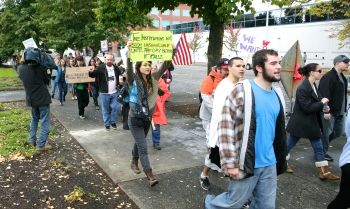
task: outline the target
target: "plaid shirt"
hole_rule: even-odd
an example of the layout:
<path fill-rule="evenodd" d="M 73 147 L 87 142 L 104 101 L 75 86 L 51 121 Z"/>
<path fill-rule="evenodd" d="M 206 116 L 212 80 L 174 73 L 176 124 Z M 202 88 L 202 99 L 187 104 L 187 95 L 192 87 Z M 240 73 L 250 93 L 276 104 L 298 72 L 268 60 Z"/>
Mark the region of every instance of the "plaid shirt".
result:
<path fill-rule="evenodd" d="M 218 135 L 220 151 L 222 170 L 226 173 L 227 169 L 232 168 L 239 168 L 239 164 L 240 150 L 242 143 L 243 138 L 244 118 L 244 94 L 243 85 L 236 85 L 234 89 L 231 93 L 226 99 L 223 108 L 222 114 L 219 120 L 218 131 Z"/>

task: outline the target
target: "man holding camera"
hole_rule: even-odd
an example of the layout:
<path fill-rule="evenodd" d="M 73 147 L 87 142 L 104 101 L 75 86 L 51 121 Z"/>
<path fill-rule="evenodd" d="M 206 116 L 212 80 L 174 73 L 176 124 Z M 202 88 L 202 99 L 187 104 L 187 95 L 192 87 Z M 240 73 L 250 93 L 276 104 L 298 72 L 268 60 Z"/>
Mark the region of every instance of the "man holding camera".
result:
<path fill-rule="evenodd" d="M 51 149 L 51 145 L 47 144 L 47 139 L 49 134 L 50 128 L 50 110 L 51 96 L 48 89 L 48 85 L 50 81 L 50 77 L 47 72 L 47 70 L 38 63 L 34 61 L 27 61 L 18 67 L 19 76 L 22 81 L 25 90 L 26 96 L 26 104 L 31 107 L 32 118 L 30 126 L 29 140 L 31 145 L 36 146 L 37 151 L 45 151 Z M 37 131 L 39 120 L 40 122 L 40 135 L 37 137 L 36 133 Z M 24 52 L 28 54 L 28 51 Z"/>
<path fill-rule="evenodd" d="M 106 130 L 109 131 L 112 125 L 113 130 L 117 128 L 116 124 L 118 113 L 119 108 L 120 110 L 120 105 L 117 101 L 117 97 L 118 95 L 117 90 L 119 83 L 119 78 L 120 72 L 119 68 L 115 65 L 113 65 L 114 60 L 114 56 L 111 54 L 107 54 L 105 57 L 105 63 L 98 66 L 96 69 L 89 72 L 89 76 L 93 78 L 97 78 L 99 88 L 103 119 Z"/>

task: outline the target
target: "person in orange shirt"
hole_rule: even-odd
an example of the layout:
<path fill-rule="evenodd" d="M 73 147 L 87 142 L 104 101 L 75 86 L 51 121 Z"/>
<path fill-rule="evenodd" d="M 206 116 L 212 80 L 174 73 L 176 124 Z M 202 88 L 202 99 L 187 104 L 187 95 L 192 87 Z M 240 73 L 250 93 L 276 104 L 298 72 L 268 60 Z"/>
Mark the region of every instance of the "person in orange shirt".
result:
<path fill-rule="evenodd" d="M 199 114 L 200 119 L 202 120 L 202 124 L 204 129 L 206 133 L 206 137 L 207 143 L 209 139 L 210 123 L 212 114 L 212 110 L 214 94 L 215 90 L 217 86 L 224 78 L 228 76 L 229 72 L 228 68 L 229 64 L 229 59 L 223 57 L 211 71 L 202 82 L 200 90 L 200 95 L 202 99 Z M 205 165 L 203 170 L 201 174 L 200 182 L 203 189 L 208 190 L 210 185 L 208 177 L 208 173 L 210 169 L 219 170 L 220 168 L 214 164 L 210 162 L 209 158 L 207 156 L 205 159 Z"/>

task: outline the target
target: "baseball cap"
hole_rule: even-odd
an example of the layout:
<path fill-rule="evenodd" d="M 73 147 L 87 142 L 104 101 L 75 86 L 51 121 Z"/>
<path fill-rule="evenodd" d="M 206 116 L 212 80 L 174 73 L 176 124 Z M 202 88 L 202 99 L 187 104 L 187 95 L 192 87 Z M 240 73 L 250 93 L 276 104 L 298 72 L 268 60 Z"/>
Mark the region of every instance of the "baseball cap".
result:
<path fill-rule="evenodd" d="M 218 67 L 216 68 L 223 68 L 226 69 L 224 68 L 228 69 L 228 67 L 229 59 L 225 58 L 221 58 L 223 59 L 220 59 L 216 66 Z"/>
<path fill-rule="evenodd" d="M 333 61 L 334 65 L 339 62 L 349 63 L 350 60 L 347 56 L 343 55 L 339 55 L 335 57 Z"/>

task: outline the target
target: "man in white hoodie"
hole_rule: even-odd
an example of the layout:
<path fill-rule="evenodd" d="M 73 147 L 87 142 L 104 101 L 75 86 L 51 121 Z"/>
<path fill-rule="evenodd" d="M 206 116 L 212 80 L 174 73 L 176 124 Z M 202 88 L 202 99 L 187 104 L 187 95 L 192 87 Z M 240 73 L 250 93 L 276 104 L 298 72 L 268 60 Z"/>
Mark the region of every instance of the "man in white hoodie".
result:
<path fill-rule="evenodd" d="M 220 159 L 218 146 L 216 146 L 218 137 L 217 130 L 218 123 L 224 103 L 226 98 L 230 93 L 233 89 L 235 84 L 244 76 L 245 70 L 245 65 L 243 59 L 239 57 L 233 57 L 228 62 L 228 68 L 229 72 L 227 77 L 222 80 L 218 85 L 215 91 L 213 102 L 213 106 L 209 132 L 209 138 L 207 142 L 207 145 L 210 150 L 210 154 L 206 156 L 205 163 L 203 170 L 201 174 L 200 182 L 203 189 L 208 190 L 210 185 L 210 182 L 208 176 L 209 172 L 211 168 L 208 165 L 211 163 L 213 163 L 219 167 L 220 167 Z"/>

